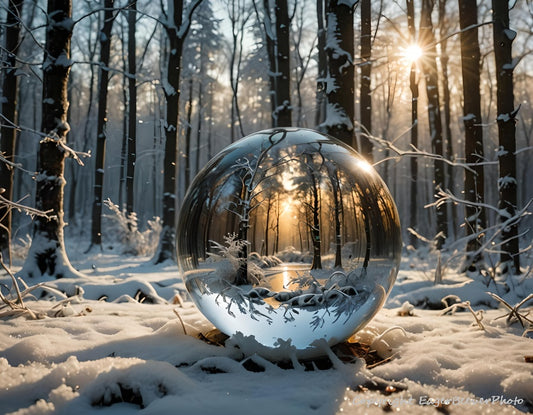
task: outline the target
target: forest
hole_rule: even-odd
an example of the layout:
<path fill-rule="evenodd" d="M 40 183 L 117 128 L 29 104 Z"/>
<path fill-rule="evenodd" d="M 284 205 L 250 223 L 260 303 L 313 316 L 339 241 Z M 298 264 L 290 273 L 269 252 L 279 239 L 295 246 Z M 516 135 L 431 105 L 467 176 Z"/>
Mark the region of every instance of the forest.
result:
<path fill-rule="evenodd" d="M 528 181 L 533 172 L 533 1 L 519 0 L 0 0 L 0 412 L 14 414 L 175 413 L 335 414 L 368 412 L 514 414 L 532 411 L 531 362 L 533 279 L 533 185 Z"/>
<path fill-rule="evenodd" d="M 44 232 L 57 234 L 67 222 L 69 231 L 84 237 L 92 250 L 109 237 L 101 227 L 111 204 L 142 229 L 155 220 L 162 227 L 158 261 L 173 257 L 176 215 L 192 178 L 220 149 L 250 133 L 272 127 L 294 126 L 321 130 L 354 147 L 376 167 L 392 193 L 400 212 L 405 245 L 414 249 L 421 244 L 463 254 L 465 270 L 483 261 L 482 269 L 512 266 L 513 272 L 520 273 L 520 251 L 528 252 L 532 192 L 529 182 L 533 118 L 531 106 L 531 4 L 524 0 L 501 5 L 502 10 L 474 1 L 339 2 L 277 1 L 171 1 L 167 3 L 103 1 L 66 2 L 10 1 L 3 4 L 2 45 L 2 171 L 1 244 L 5 259 L 9 257 L 10 245 L 32 233 L 29 217 L 9 202 L 52 212 L 58 223 Z M 47 159 L 54 156 L 62 184 L 51 197 L 52 184 L 38 179 L 48 169 Z M 61 157 L 41 154 L 50 130 L 67 160 L 63 166 Z M 46 226 L 36 216 L 33 227 Z M 57 38 L 49 32 L 52 28 L 60 30 Z"/>

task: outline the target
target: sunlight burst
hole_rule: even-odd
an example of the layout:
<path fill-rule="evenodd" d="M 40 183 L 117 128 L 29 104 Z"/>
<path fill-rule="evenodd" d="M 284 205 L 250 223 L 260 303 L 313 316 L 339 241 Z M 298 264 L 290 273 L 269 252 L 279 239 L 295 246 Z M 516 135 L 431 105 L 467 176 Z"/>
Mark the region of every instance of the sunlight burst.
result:
<path fill-rule="evenodd" d="M 403 49 L 402 54 L 404 58 L 411 62 L 415 62 L 419 60 L 422 56 L 423 52 L 420 46 L 416 44 L 412 44 L 407 47 Z"/>

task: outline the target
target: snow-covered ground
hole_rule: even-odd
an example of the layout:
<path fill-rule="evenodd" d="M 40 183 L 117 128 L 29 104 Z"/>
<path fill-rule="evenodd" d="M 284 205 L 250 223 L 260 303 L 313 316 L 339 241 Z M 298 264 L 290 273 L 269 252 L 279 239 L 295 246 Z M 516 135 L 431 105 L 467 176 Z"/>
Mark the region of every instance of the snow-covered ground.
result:
<path fill-rule="evenodd" d="M 380 413 L 387 409 L 404 413 L 501 414 L 533 411 L 533 364 L 529 360 L 533 354 L 532 334 L 525 331 L 519 323 L 506 325 L 506 307 L 494 308 L 497 303 L 486 291 L 496 292 L 512 305 L 533 292 L 533 276 L 506 282 L 512 288 L 506 293 L 503 286 L 467 279 L 448 269 L 442 284 L 433 285 L 432 255 L 404 259 L 396 284 L 385 306 L 366 328 L 351 339 L 371 346 L 385 362 L 368 369 L 361 358 L 345 364 L 330 350 L 328 359 L 304 366 L 295 361 L 290 365 L 277 365 L 256 355 L 245 355 L 229 341 L 222 347 L 199 340 L 197 334 L 209 332 L 213 327 L 197 310 L 188 298 L 176 267 L 170 264 L 153 266 L 148 258 L 116 255 L 115 250 L 87 256 L 69 251 L 73 264 L 87 276 L 82 279 L 63 279 L 46 283 L 72 296 L 67 299 L 58 291 L 51 299 L 33 300 L 26 296 L 24 304 L 41 318 L 34 320 L 27 314 L 2 318 L 0 334 L 0 412 L 22 414 L 119 414 L 132 413 L 161 414 L 347 414 Z M 454 301 L 469 301 L 480 322 L 476 322 L 472 312 L 459 308 L 453 314 L 434 309 L 447 295 L 454 295 Z M 2 293 L 12 286 L 10 278 L 1 272 Z M 524 314 L 533 307 L 532 299 L 518 310 Z"/>

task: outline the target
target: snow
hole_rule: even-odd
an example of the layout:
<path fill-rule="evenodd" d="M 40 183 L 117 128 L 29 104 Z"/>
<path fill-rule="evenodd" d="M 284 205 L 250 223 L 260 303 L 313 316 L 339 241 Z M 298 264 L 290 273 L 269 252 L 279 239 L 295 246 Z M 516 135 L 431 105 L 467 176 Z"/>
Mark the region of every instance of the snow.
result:
<path fill-rule="evenodd" d="M 325 50 L 332 50 L 332 55 L 334 59 L 339 59 L 342 57 L 346 57 L 346 62 L 339 70 L 341 73 L 343 68 L 353 64 L 352 55 L 348 52 L 341 48 L 340 43 L 338 23 L 336 15 L 333 13 L 327 13 L 327 20 L 326 43 Z"/>
<path fill-rule="evenodd" d="M 162 86 L 166 95 L 169 96 L 175 95 L 177 93 L 175 89 L 168 81 L 167 77 L 165 75 L 162 79 Z"/>
<path fill-rule="evenodd" d="M 504 177 L 500 177 L 498 180 L 498 187 L 499 189 L 503 189 L 508 187 L 511 186 L 515 186 L 517 185 L 517 181 L 516 178 L 510 176 L 506 176 Z"/>
<path fill-rule="evenodd" d="M 494 292 L 513 305 L 533 291 L 532 276 L 493 280 L 459 275 L 448 265 L 441 285 L 432 282 L 434 253 L 405 256 L 396 283 L 385 306 L 369 324 L 351 340 L 369 344 L 386 361 L 369 369 L 362 360 L 343 364 L 327 346 L 324 351 L 331 361 L 330 367 L 308 371 L 294 358 L 290 369 L 259 356 L 260 350 L 237 339 L 229 339 L 224 348 L 198 340 L 198 333 L 206 333 L 213 328 L 189 300 L 176 266 L 169 262 L 153 266 L 149 257 L 118 255 L 117 250 L 105 248 L 103 253 L 83 255 L 84 241 L 68 244 L 70 261 L 85 277 L 37 280 L 55 289 L 39 288 L 32 293 L 41 300 L 25 297 L 25 305 L 45 318 L 31 321 L 26 314 L 3 318 L 0 335 L 0 399 L 3 414 L 113 414 L 138 413 L 228 414 L 243 413 L 266 414 L 382 414 L 384 409 L 408 413 L 439 413 L 444 410 L 452 414 L 513 414 L 533 409 L 532 365 L 524 359 L 533 352 L 531 336 L 519 324 L 507 325 L 505 319 L 497 319 L 506 313 L 486 291 Z M 475 312 L 482 312 L 483 331 L 469 311 L 444 312 L 423 307 L 429 305 L 433 307 L 450 294 L 470 303 Z M 11 279 L 2 272 L 0 283 L 9 288 L 12 284 Z M 533 300 L 519 309 L 524 314 L 533 307 Z M 525 263 L 531 270 L 531 258 L 525 257 Z M 38 283 L 29 279 L 28 286 Z"/>
<path fill-rule="evenodd" d="M 72 66 L 73 62 L 68 56 L 65 52 L 62 52 L 57 58 L 54 63 L 56 65 L 54 66 L 59 66 L 67 68 L 71 66 Z"/>
<path fill-rule="evenodd" d="M 502 67 L 504 70 L 508 70 L 513 71 L 518 64 L 521 60 L 521 58 L 517 57 L 516 57 L 512 59 L 511 63 L 504 64 Z"/>
<path fill-rule="evenodd" d="M 340 106 L 336 104 L 332 104 L 328 103 L 326 107 L 326 116 L 325 121 L 320 125 L 323 127 L 339 125 L 345 125 L 348 130 L 352 130 L 353 126 L 352 122 L 346 115 L 344 110 Z"/>
<path fill-rule="evenodd" d="M 516 38 L 517 34 L 517 32 L 511 29 L 505 29 L 504 32 L 507 38 L 512 41 Z"/>
<path fill-rule="evenodd" d="M 499 114 L 497 117 L 497 121 L 508 122 L 512 119 L 511 118 L 509 114 Z"/>

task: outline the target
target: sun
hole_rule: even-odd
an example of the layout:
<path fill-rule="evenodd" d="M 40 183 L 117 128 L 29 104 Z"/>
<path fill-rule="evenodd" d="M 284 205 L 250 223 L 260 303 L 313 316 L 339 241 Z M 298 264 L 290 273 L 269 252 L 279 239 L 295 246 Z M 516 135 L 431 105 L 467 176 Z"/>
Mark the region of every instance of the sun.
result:
<path fill-rule="evenodd" d="M 407 47 L 403 49 L 402 53 L 401 53 L 404 58 L 410 62 L 416 62 L 422 57 L 423 53 L 423 52 L 420 46 L 416 44 L 412 44 Z"/>

